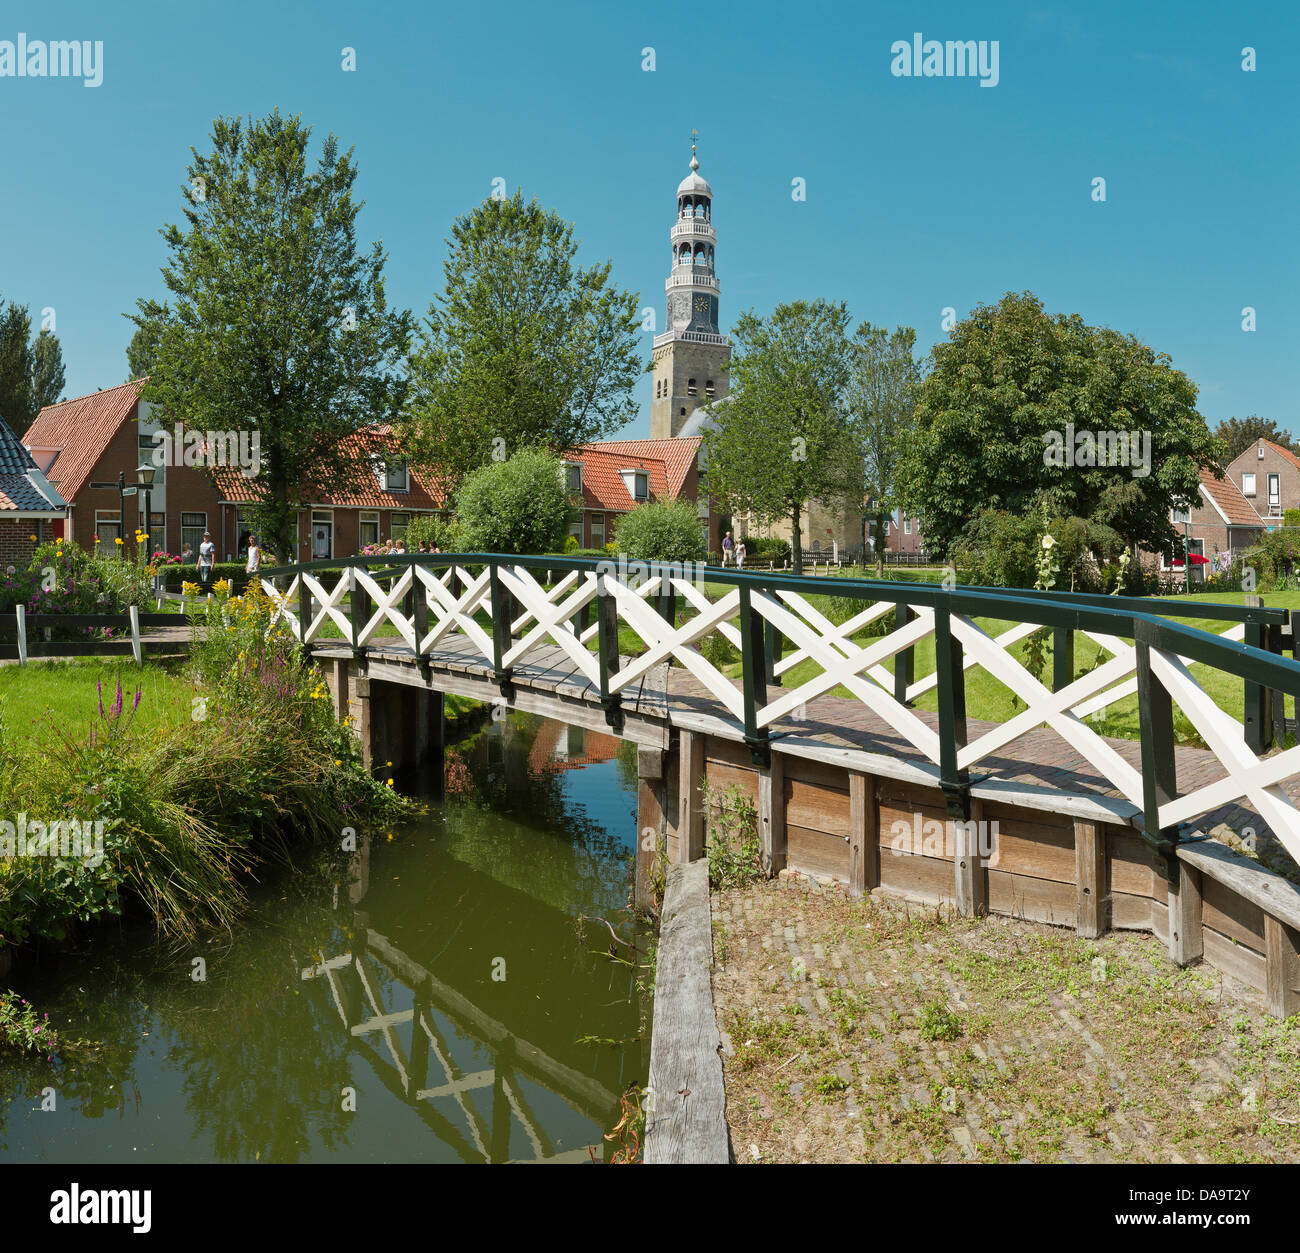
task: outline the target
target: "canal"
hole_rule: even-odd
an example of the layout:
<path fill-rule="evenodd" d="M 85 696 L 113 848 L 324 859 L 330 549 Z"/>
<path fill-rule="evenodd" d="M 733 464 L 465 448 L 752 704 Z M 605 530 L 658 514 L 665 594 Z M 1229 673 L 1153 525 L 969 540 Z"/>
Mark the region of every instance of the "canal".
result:
<path fill-rule="evenodd" d="M 73 1046 L 53 1062 L 0 1062 L 0 1161 L 101 1162 L 515 1161 L 607 1159 L 615 1147 L 602 1138 L 620 1118 L 622 1091 L 647 1077 L 650 1009 L 646 969 L 632 967 L 601 918 L 633 940 L 627 912 L 636 829 L 635 759 L 619 758 L 615 738 L 516 713 L 485 724 L 447 748 L 442 792 L 430 791 L 427 816 L 390 832 L 359 833 L 346 871 L 313 864 L 265 874 L 237 934 L 185 948 L 159 946 L 146 927 L 100 928 L 79 944 L 23 967 L 22 989 Z"/>

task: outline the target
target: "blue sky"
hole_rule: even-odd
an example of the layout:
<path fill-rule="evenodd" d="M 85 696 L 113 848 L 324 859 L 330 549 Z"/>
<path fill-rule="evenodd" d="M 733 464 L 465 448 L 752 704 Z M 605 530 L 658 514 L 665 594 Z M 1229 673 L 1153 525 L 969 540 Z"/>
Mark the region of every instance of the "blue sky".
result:
<path fill-rule="evenodd" d="M 654 307 L 661 330 L 674 188 L 687 171 L 691 128 L 699 128 L 701 172 L 713 183 L 724 332 L 739 311 L 802 297 L 846 300 L 855 318 L 915 326 L 923 346 L 941 339 L 944 307 L 960 314 L 1009 290 L 1033 289 L 1049 308 L 1140 335 L 1192 377 L 1208 420 L 1257 412 L 1297 430 L 1296 347 L 1300 337 L 1295 84 L 1300 78 L 1300 5 L 1204 2 L 1051 4 L 871 3 L 470 3 L 62 3 L 0 3 L 0 38 L 103 40 L 103 82 L 0 77 L 0 129 L 6 154 L 0 188 L 0 293 L 56 316 L 71 396 L 122 382 L 135 298 L 162 295 L 160 225 L 180 218 L 180 186 L 191 145 L 203 150 L 215 115 L 294 111 L 357 152 L 362 242 L 384 241 L 390 300 L 422 315 L 441 280 L 448 226 L 504 179 L 576 223 L 584 260 L 613 258 L 615 280 Z M 998 41 L 999 81 L 891 75 L 891 44 L 923 37 Z M 649 375 L 637 387 L 642 414 L 623 434 L 648 434 Z M 340 70 L 342 47 L 356 48 L 356 72 Z M 1241 330 L 1243 306 L 1257 309 L 1257 331 Z M 1257 71 L 1242 71 L 1244 46 L 1256 48 Z M 1106 178 L 1106 203 L 1092 200 L 1093 178 Z M 806 179 L 807 200 L 792 200 L 792 179 Z M 655 48 L 655 71 L 642 70 L 644 47 Z"/>

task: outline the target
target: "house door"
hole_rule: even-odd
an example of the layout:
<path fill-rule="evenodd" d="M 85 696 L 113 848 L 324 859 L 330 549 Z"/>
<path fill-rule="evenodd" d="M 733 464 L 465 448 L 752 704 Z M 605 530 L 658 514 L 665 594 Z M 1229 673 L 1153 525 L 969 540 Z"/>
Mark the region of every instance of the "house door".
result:
<path fill-rule="evenodd" d="M 312 521 L 312 560 L 319 560 L 332 558 L 332 522 L 324 521 Z"/>

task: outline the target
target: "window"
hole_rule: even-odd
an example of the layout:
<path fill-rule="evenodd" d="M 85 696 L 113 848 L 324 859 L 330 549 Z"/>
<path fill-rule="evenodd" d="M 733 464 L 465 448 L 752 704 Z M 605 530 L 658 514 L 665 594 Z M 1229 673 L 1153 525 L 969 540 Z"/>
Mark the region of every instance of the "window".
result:
<path fill-rule="evenodd" d="M 582 490 L 582 468 L 581 464 L 568 463 L 566 467 L 566 490 L 571 494 L 580 494 Z"/>
<path fill-rule="evenodd" d="M 634 477 L 634 498 L 639 501 L 644 501 L 648 499 L 648 474 L 639 471 Z"/>
<path fill-rule="evenodd" d="M 715 386 L 713 380 L 710 379 L 706 381 L 705 391 L 707 395 L 711 397 L 715 396 Z"/>
<path fill-rule="evenodd" d="M 167 551 L 166 534 L 166 520 L 165 513 L 151 510 L 150 516 L 152 520 L 148 529 L 150 533 L 151 551 Z"/>
<path fill-rule="evenodd" d="M 390 535 L 392 539 L 404 538 L 410 519 L 410 514 L 405 512 L 391 512 L 390 517 Z"/>
<path fill-rule="evenodd" d="M 187 544 L 196 557 L 204 532 L 207 528 L 207 513 L 182 512 L 181 517 L 181 544 L 182 552 Z"/>
<path fill-rule="evenodd" d="M 903 524 L 903 530 L 905 535 L 910 535 L 912 532 L 912 522 L 910 518 L 905 518 Z"/>
<path fill-rule="evenodd" d="M 163 486 L 165 479 L 164 450 L 166 446 L 155 442 L 152 433 L 147 434 L 142 432 L 138 436 L 139 460 L 136 465 L 157 466 L 152 486 L 156 487 Z M 128 481 L 138 481 L 133 472 L 128 471 Z M 157 461 L 154 460 L 157 452 Z"/>
<path fill-rule="evenodd" d="M 1171 513 L 1172 522 L 1176 524 L 1190 523 L 1190 514 L 1189 510 L 1183 509 L 1173 509 Z"/>
<path fill-rule="evenodd" d="M 603 547 L 605 543 L 605 514 L 592 514 L 590 527 L 591 533 L 591 547 L 594 549 Z"/>
<path fill-rule="evenodd" d="M 584 537 L 583 528 L 582 518 L 570 523 L 568 531 L 569 535 L 576 539 L 580 547 L 582 546 Z"/>
<path fill-rule="evenodd" d="M 373 546 L 379 543 L 379 512 L 364 512 L 359 515 L 359 547 Z"/>
<path fill-rule="evenodd" d="M 1256 495 L 1256 473 L 1242 473 L 1242 491 L 1245 496 L 1251 497 Z"/>
<path fill-rule="evenodd" d="M 97 510 L 95 516 L 95 545 L 101 555 L 115 555 L 119 547 L 115 541 L 120 536 L 121 524 L 118 512 Z"/>
<path fill-rule="evenodd" d="M 385 489 L 389 491 L 402 492 L 409 490 L 409 468 L 407 462 L 401 461 L 388 464 L 385 471 L 384 484 Z"/>
<path fill-rule="evenodd" d="M 688 395 L 697 395 L 697 391 L 696 380 L 693 378 L 688 379 L 687 389 Z"/>
<path fill-rule="evenodd" d="M 1267 475 L 1268 493 L 1268 502 L 1270 514 L 1280 512 L 1280 475 L 1271 473 Z"/>

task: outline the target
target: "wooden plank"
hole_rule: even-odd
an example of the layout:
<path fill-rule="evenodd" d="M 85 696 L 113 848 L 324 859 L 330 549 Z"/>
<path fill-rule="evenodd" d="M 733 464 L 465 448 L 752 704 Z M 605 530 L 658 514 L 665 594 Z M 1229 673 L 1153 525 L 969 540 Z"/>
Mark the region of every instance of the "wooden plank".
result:
<path fill-rule="evenodd" d="M 786 782 L 784 776 L 785 759 L 778 753 L 772 753 L 770 768 L 756 774 L 758 823 L 765 870 L 770 875 L 777 875 L 788 863 L 788 819 L 786 805 Z"/>
<path fill-rule="evenodd" d="M 759 787 L 759 771 L 752 766 L 741 768 L 726 762 L 713 760 L 706 757 L 705 770 L 710 787 L 715 790 L 734 786 L 753 804 L 758 805 Z"/>
<path fill-rule="evenodd" d="M 1150 905 L 1150 927 L 1151 933 L 1164 943 L 1168 943 L 1168 924 L 1169 910 L 1166 902 L 1151 900 Z"/>
<path fill-rule="evenodd" d="M 665 840 L 666 783 L 663 777 L 663 754 L 654 749 L 640 748 L 637 753 L 638 767 L 638 812 L 637 819 L 638 839 L 634 873 L 634 904 L 639 908 L 648 908 L 651 903 L 651 881 L 658 848 Z"/>
<path fill-rule="evenodd" d="M 1265 913 L 1258 905 L 1240 896 L 1228 886 L 1214 879 L 1201 876 L 1203 924 L 1261 953 L 1265 952 Z M 1200 873 L 1192 867 L 1194 873 Z"/>
<path fill-rule="evenodd" d="M 1286 1018 L 1300 1011 L 1300 934 L 1270 916 L 1265 916 L 1266 1000 L 1268 1012 L 1275 1017 Z"/>
<path fill-rule="evenodd" d="M 1045 827 L 1030 835 L 1026 824 L 1015 823 L 1012 830 L 1005 829 L 1000 820 L 998 826 L 990 867 L 1008 873 L 1052 880 L 1063 883 L 1074 883 L 1077 875 L 1077 861 L 1073 829 L 1064 827 Z"/>
<path fill-rule="evenodd" d="M 902 810 L 881 799 L 878 803 L 878 822 L 880 847 L 892 850 L 900 847 L 904 850 L 916 849 L 919 842 L 921 848 L 917 854 L 939 858 L 951 862 L 955 847 L 954 831 L 946 810 L 932 806 L 916 810 Z M 935 822 L 942 826 L 942 836 L 936 828 Z"/>
<path fill-rule="evenodd" d="M 879 884 L 879 861 L 880 857 L 878 815 L 874 777 L 853 771 L 850 778 L 849 885 L 851 895 L 857 898 Z"/>
<path fill-rule="evenodd" d="M 1076 926 L 1080 936 L 1086 938 L 1098 938 L 1109 928 L 1109 900 L 1106 890 L 1106 848 L 1104 828 L 1098 824 L 1076 819 L 1073 824 L 1076 873 Z"/>
<path fill-rule="evenodd" d="M 1177 883 L 1168 885 L 1169 928 L 1167 944 L 1171 960 L 1180 966 L 1191 965 L 1203 956 L 1201 879 L 1199 872 L 1193 866 L 1183 865 L 1179 874 Z"/>
<path fill-rule="evenodd" d="M 787 819 L 786 832 L 786 864 L 791 868 L 811 875 L 827 875 L 847 881 L 849 870 L 849 849 L 845 838 L 793 825 Z"/>
<path fill-rule="evenodd" d="M 680 778 L 678 791 L 680 810 L 678 826 L 679 843 L 678 853 L 680 862 L 692 862 L 704 856 L 704 811 L 701 785 L 705 774 L 704 737 L 694 732 L 682 731 L 679 740 L 679 762 Z"/>
<path fill-rule="evenodd" d="M 1152 931 L 1153 906 L 1153 900 L 1149 897 L 1111 891 L 1110 899 L 1111 928 L 1117 930 L 1131 930 Z"/>
<path fill-rule="evenodd" d="M 990 867 L 987 871 L 988 908 L 990 912 L 1057 926 L 1076 926 L 1077 908 L 1073 885 L 1011 873 Z"/>
<path fill-rule="evenodd" d="M 796 780 L 801 783 L 838 791 L 847 792 L 848 785 L 846 767 L 839 763 L 828 763 L 792 756 L 787 762 L 785 771 L 787 779 Z M 783 750 L 786 741 L 781 740 Z"/>
<path fill-rule="evenodd" d="M 1164 881 L 1155 874 L 1153 857 L 1140 836 L 1119 833 L 1114 827 L 1107 827 L 1106 834 L 1107 870 L 1108 890 L 1113 894 L 1139 895 L 1155 899 L 1165 897 Z"/>
<path fill-rule="evenodd" d="M 711 775 L 714 762 L 741 769 L 754 770 L 754 765 L 749 751 L 743 742 L 735 742 L 712 736 L 706 739 L 706 760 Z"/>
<path fill-rule="evenodd" d="M 1206 962 L 1215 968 L 1261 991 L 1266 989 L 1267 978 L 1265 957 L 1244 946 L 1235 943 L 1229 938 L 1207 926 L 1203 931 L 1203 955 Z"/>
<path fill-rule="evenodd" d="M 951 862 L 923 856 L 897 853 L 882 847 L 880 866 L 882 886 L 891 891 L 928 903 L 952 902 L 954 898 Z"/>
<path fill-rule="evenodd" d="M 732 1159 L 725 1115 L 725 1094 L 711 984 L 712 948 L 707 864 L 695 862 L 669 867 L 657 960 L 649 1076 L 650 1107 L 646 1119 L 645 1163 L 650 1164 L 726 1164 Z"/>
<path fill-rule="evenodd" d="M 787 778 L 785 782 L 785 802 L 787 821 L 792 824 L 844 838 L 850 833 L 848 778 L 843 776 L 845 787 L 843 791 L 829 789 L 825 786 Z"/>
<path fill-rule="evenodd" d="M 1263 911 L 1296 930 L 1300 930 L 1300 888 L 1253 861 L 1212 840 L 1179 844 L 1178 860 L 1196 867 L 1204 877 L 1212 878 L 1230 888 L 1239 895 L 1261 907 Z"/>

